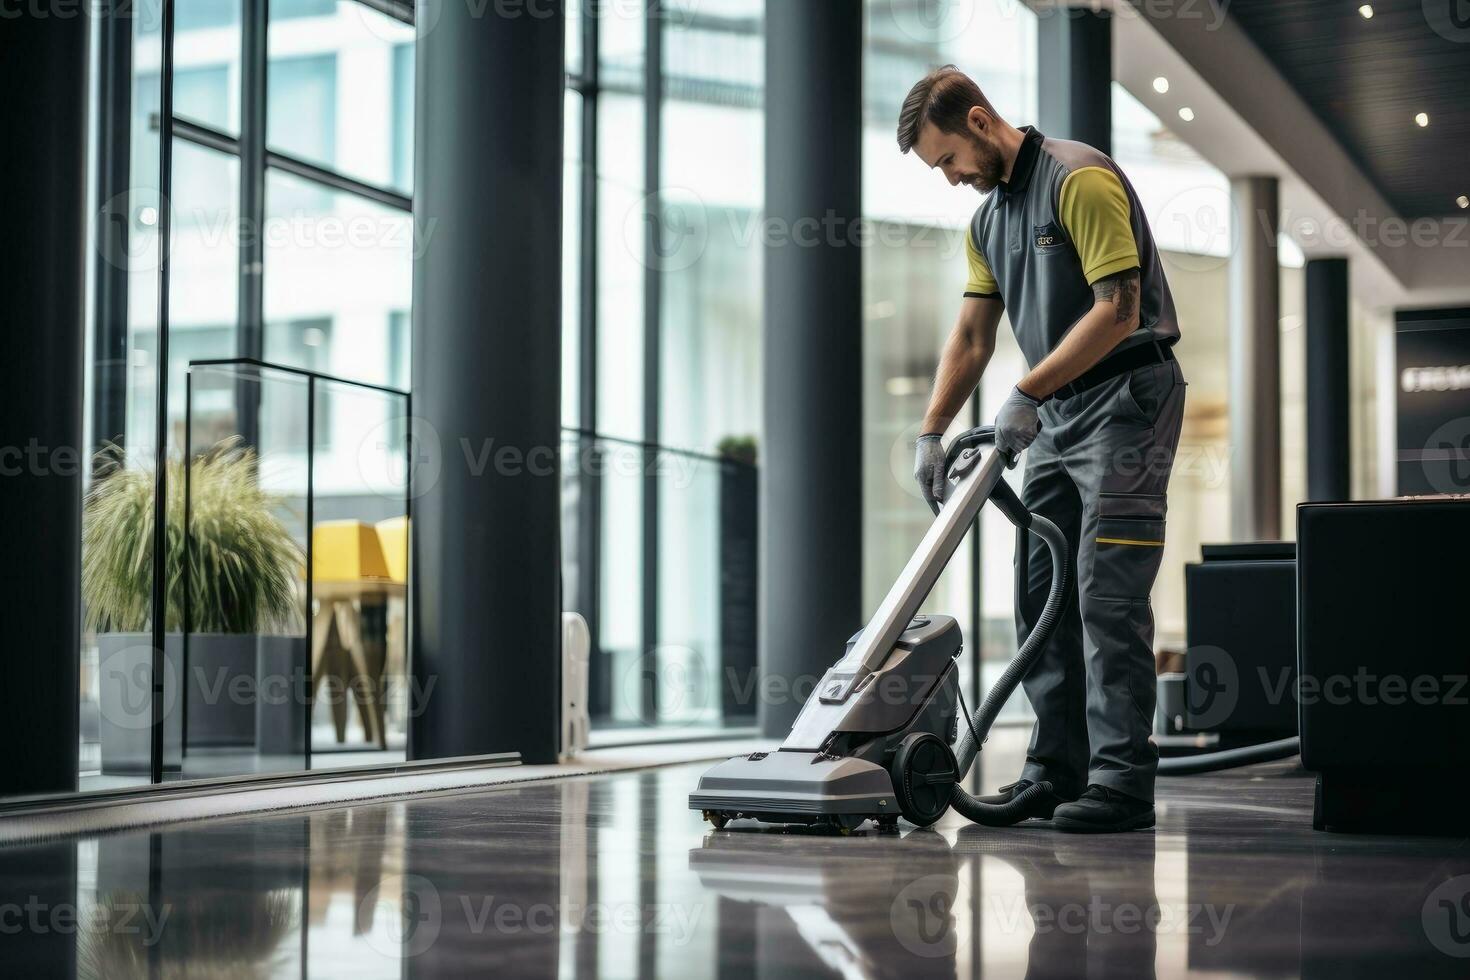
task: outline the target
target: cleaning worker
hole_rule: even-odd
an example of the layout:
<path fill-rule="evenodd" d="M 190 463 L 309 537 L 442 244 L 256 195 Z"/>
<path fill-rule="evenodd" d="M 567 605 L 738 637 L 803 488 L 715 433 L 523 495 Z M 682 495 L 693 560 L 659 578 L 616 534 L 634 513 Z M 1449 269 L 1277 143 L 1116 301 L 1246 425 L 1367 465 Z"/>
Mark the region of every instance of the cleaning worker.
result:
<path fill-rule="evenodd" d="M 1028 368 L 995 417 L 997 449 L 1014 457 L 1025 451 L 1023 505 L 1055 522 L 1065 533 L 1076 572 L 1076 596 L 1023 685 L 1037 717 L 1020 779 L 986 801 L 1003 804 L 1033 785 L 1048 785 L 1016 819 L 1051 819 L 1057 829 L 1075 832 L 1114 832 L 1152 827 L 1157 751 L 1150 740 L 1155 702 L 1154 625 L 1149 598 L 1161 561 L 1168 485 L 1184 411 L 1185 381 L 1171 348 L 1181 334 L 1160 257 L 1137 194 L 1114 160 L 1089 145 L 1046 137 L 1033 127 L 1015 128 L 1000 116 L 975 82 L 953 66 L 944 66 L 917 82 L 904 102 L 898 126 L 898 147 L 942 173 L 952 185 L 969 185 L 984 196 L 967 229 L 968 280 L 958 321 L 945 344 L 916 448 L 915 476 L 926 500 L 942 500 L 946 460 L 941 436 L 974 392 L 994 351 L 998 323 L 1006 312 Z M 1017 628 L 1023 638 L 1034 626 L 1048 591 L 1049 559 L 1033 534 L 1027 582 L 1017 582 Z"/>

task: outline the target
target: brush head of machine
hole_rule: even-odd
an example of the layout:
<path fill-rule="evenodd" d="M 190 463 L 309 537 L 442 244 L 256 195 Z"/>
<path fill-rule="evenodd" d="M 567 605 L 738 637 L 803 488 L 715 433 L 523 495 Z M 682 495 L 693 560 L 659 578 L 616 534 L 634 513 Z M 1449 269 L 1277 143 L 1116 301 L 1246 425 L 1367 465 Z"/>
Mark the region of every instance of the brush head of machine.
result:
<path fill-rule="evenodd" d="M 801 710 L 790 735 L 778 750 L 729 759 L 709 769 L 689 798 L 689 808 L 699 810 L 718 829 L 731 819 L 749 818 L 769 823 L 821 824 L 846 833 L 870 818 L 889 828 L 902 816 L 919 827 L 934 823 L 947 808 L 951 789 L 960 776 L 951 745 L 956 741 L 958 714 L 958 658 L 963 643 L 959 626 L 951 616 L 915 616 L 878 667 L 869 671 L 854 661 L 861 632 L 848 640 L 846 655 L 826 672 Z"/>

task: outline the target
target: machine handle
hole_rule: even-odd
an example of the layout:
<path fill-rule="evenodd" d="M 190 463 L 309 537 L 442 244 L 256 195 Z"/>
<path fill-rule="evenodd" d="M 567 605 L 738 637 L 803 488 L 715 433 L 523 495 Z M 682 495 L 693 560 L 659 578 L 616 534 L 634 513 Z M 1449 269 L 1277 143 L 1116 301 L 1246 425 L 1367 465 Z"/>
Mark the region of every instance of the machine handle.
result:
<path fill-rule="evenodd" d="M 992 424 L 969 429 L 954 439 L 947 450 L 946 457 L 945 472 L 947 476 L 962 452 L 967 449 L 995 445 L 995 428 Z M 942 512 L 941 502 L 929 499 L 928 504 L 935 517 Z M 1008 470 L 1016 466 L 1016 458 L 1008 454 L 1000 454 Z"/>

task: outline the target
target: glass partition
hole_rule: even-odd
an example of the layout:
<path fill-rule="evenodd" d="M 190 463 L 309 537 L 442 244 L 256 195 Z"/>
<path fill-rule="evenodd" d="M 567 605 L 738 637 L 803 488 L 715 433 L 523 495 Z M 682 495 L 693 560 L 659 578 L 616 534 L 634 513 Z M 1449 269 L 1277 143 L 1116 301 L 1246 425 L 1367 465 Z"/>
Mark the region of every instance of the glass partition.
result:
<path fill-rule="evenodd" d="M 707 731 L 754 724 L 760 687 L 756 664 L 757 526 L 757 473 L 753 444 L 728 444 L 720 456 L 664 448 L 566 430 L 562 442 L 563 608 L 587 618 L 593 640 L 589 670 L 589 705 L 595 740 L 618 741 L 641 729 L 657 727 L 670 736 L 692 737 Z M 651 485 L 658 498 L 657 573 L 651 583 L 643 567 L 644 494 Z M 659 601 L 651 603 L 647 588 L 657 588 Z"/>
<path fill-rule="evenodd" d="M 191 363 L 187 376 L 182 463 L 169 471 L 169 496 L 180 516 L 180 553 L 170 570 L 170 620 L 177 618 L 181 635 L 169 665 L 179 681 L 176 709 L 166 712 L 165 778 L 202 778 L 404 761 L 410 699 L 407 686 L 408 396 L 400 391 L 336 379 L 309 371 L 235 358 Z"/>
<path fill-rule="evenodd" d="M 247 364 L 191 365 L 185 385 L 185 450 L 182 461 L 167 474 L 170 504 L 181 513 L 182 551 L 169 573 L 178 578 L 177 599 L 170 598 L 170 618 L 178 617 L 181 636 L 174 673 L 183 680 L 165 748 L 165 778 L 215 777 L 307 769 L 306 713 L 309 708 L 305 579 L 311 486 L 307 437 L 311 379 Z M 299 425 L 279 425 L 282 417 L 301 420 Z"/>
<path fill-rule="evenodd" d="M 415 704 L 408 686 L 407 598 L 409 433 L 406 398 L 402 393 L 322 378 L 315 388 L 315 439 L 313 457 L 313 593 L 314 605 L 312 678 L 316 695 L 311 732 L 311 768 L 405 759 L 408 717 Z"/>

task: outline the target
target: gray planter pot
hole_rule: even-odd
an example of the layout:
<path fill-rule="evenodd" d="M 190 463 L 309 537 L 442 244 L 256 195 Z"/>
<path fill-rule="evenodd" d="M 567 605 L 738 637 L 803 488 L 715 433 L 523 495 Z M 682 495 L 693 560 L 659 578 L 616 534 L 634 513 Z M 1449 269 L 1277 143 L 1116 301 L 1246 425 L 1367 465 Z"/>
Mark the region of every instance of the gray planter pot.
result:
<path fill-rule="evenodd" d="M 273 755 L 304 755 L 306 742 L 306 647 L 304 638 L 254 635 L 196 634 L 190 637 L 186 704 L 179 694 L 183 655 L 182 635 L 169 633 L 164 640 L 164 769 L 178 770 L 184 748 L 183 727 L 187 716 L 188 748 L 235 749 Z M 105 774 L 134 775 L 149 773 L 152 707 L 150 702 L 151 636 L 145 633 L 99 634 L 99 697 L 102 770 Z"/>
<path fill-rule="evenodd" d="M 152 638 L 148 633 L 113 633 L 98 635 L 99 674 L 98 679 L 102 773 L 109 775 L 148 775 L 150 771 L 152 710 L 151 691 Z M 182 637 L 176 633 L 165 637 L 164 718 L 164 760 L 177 770 L 182 743 L 182 714 L 178 702 L 179 663 L 182 655 Z"/>
<path fill-rule="evenodd" d="M 304 637 L 262 635 L 257 638 L 256 678 L 259 695 L 254 705 L 257 752 L 263 756 L 304 757 L 307 748 L 309 690 L 306 641 Z"/>
<path fill-rule="evenodd" d="M 186 668 L 188 699 L 185 708 L 188 748 L 254 748 L 256 737 L 257 648 L 260 637 L 254 634 L 192 634 L 189 639 Z"/>

